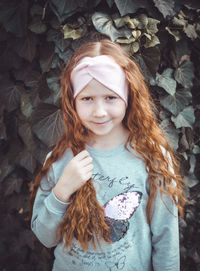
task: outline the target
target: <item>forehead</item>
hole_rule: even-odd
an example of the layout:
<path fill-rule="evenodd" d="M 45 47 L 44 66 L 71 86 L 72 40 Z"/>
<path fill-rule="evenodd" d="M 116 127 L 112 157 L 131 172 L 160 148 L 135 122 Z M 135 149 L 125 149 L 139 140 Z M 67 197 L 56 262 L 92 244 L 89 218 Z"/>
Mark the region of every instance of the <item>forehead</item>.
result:
<path fill-rule="evenodd" d="M 114 95 L 118 96 L 118 95 L 108 88 L 96 80 L 94 79 L 90 81 L 87 85 L 78 95 L 78 96 L 81 95 L 79 96 L 85 95 L 92 96 L 96 95 L 94 96 L 109 95 Z"/>

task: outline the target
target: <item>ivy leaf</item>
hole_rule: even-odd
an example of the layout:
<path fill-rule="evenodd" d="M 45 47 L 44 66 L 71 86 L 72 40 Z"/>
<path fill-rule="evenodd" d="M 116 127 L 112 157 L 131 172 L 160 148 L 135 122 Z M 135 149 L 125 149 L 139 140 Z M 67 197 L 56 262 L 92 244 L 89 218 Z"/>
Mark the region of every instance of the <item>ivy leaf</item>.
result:
<path fill-rule="evenodd" d="M 54 146 L 56 142 L 64 133 L 64 128 L 61 109 L 53 105 L 44 103 L 39 105 L 33 113 L 32 118 L 32 128 L 34 132 L 41 141 L 49 147 L 50 147 Z"/>
<path fill-rule="evenodd" d="M 22 61 L 23 62 L 21 57 L 19 57 L 17 53 L 7 46 L 0 53 L 0 70 L 1 72 L 10 71 L 11 68 L 20 69 L 22 65 Z"/>
<path fill-rule="evenodd" d="M 74 40 L 75 40 L 81 37 L 85 34 L 86 30 L 86 28 L 80 27 L 76 29 L 75 30 L 71 24 L 65 24 L 62 29 L 63 30 L 64 38 L 64 39 L 68 39 L 70 38 Z"/>
<path fill-rule="evenodd" d="M 157 26 L 160 22 L 160 21 L 153 18 L 148 18 L 148 23 L 146 29 L 148 34 L 154 35 L 155 34 L 159 31 L 158 30 Z"/>
<path fill-rule="evenodd" d="M 193 153 L 196 154 L 200 154 L 200 147 L 198 145 L 194 145 L 193 148 Z"/>
<path fill-rule="evenodd" d="M 148 39 L 144 46 L 146 48 L 154 47 L 155 46 L 159 44 L 160 44 L 160 42 L 157 36 L 155 35 L 151 36 L 151 38 L 149 41 Z"/>
<path fill-rule="evenodd" d="M 161 128 L 164 134 L 168 140 L 170 145 L 172 149 L 177 150 L 179 146 L 179 134 L 178 130 L 173 127 L 171 123 L 168 119 L 164 119 L 164 121 L 163 119 L 160 125 L 160 129 Z"/>
<path fill-rule="evenodd" d="M 178 30 L 174 30 L 170 29 L 171 28 L 167 26 L 167 27 L 164 28 L 168 31 L 168 33 L 174 37 L 175 39 L 175 41 L 179 41 L 181 39 L 181 35 L 179 31 Z"/>
<path fill-rule="evenodd" d="M 176 92 L 174 95 L 167 95 L 163 97 L 160 97 L 160 101 L 161 105 L 169 111 L 174 115 L 176 115 L 186 107 L 192 99 L 192 95 L 190 91 L 186 89 L 177 91 Z"/>
<path fill-rule="evenodd" d="M 79 11 L 78 7 L 78 3 L 77 1 L 61 0 L 63 1 L 55 0 L 50 0 L 50 6 L 53 11 L 57 17 L 60 22 L 62 22 L 67 18 L 74 14 L 74 13 Z"/>
<path fill-rule="evenodd" d="M 148 10 L 148 7 L 150 11 L 150 6 L 148 1 L 146 0 L 133 0 L 135 1 L 129 0 L 114 0 L 117 7 L 119 11 L 121 16 L 123 16 L 130 13 L 134 13 L 140 8 L 144 8 Z"/>
<path fill-rule="evenodd" d="M 20 105 L 21 111 L 26 118 L 29 118 L 33 110 L 33 107 L 30 101 L 30 97 L 28 93 L 23 92 L 21 96 L 21 103 Z"/>
<path fill-rule="evenodd" d="M 36 52 L 37 39 L 35 35 L 35 34 L 30 32 L 25 38 L 26 39 L 21 39 L 17 41 L 16 40 L 16 45 L 15 50 L 18 54 L 21 57 L 29 61 L 30 63 L 34 59 Z"/>
<path fill-rule="evenodd" d="M 38 88 L 41 79 L 41 75 L 40 72 L 33 70 L 33 68 L 29 63 L 26 65 L 24 65 L 22 69 L 15 71 L 14 70 L 14 75 L 16 80 L 21 81 L 25 84 L 26 87 L 34 89 L 34 88 Z"/>
<path fill-rule="evenodd" d="M 169 68 L 167 68 L 167 70 L 166 68 L 162 74 L 157 73 L 156 76 L 156 84 L 160 87 L 161 87 L 167 91 L 170 95 L 174 95 L 176 90 L 176 82 L 172 77 L 173 69 Z"/>
<path fill-rule="evenodd" d="M 106 0 L 110 8 L 113 6 L 114 2 L 114 0 Z"/>
<path fill-rule="evenodd" d="M 67 64 L 69 60 L 73 53 L 73 52 L 70 48 L 65 50 L 66 51 L 62 51 L 57 47 L 56 47 L 55 51 L 58 55 L 60 59 L 61 59 Z"/>
<path fill-rule="evenodd" d="M 19 241 L 20 239 L 20 243 L 19 246 L 22 247 L 25 245 L 27 245 L 30 249 L 34 250 L 35 246 L 34 247 L 35 236 L 34 236 L 32 231 L 30 230 L 26 230 L 28 229 L 21 231 Z"/>
<path fill-rule="evenodd" d="M 24 0 L 20 1 L 14 0 L 15 1 L 10 1 L 2 0 L 0 4 L 0 24 L 1 22 L 6 30 L 7 31 L 13 33 L 14 35 L 18 37 L 22 37 L 24 36 L 26 32 L 28 8 L 28 1 Z"/>
<path fill-rule="evenodd" d="M 192 41 L 196 39 L 198 36 L 195 29 L 195 25 L 191 24 L 189 24 L 187 23 L 184 27 L 183 29 L 187 36 L 188 37 L 189 37 Z"/>
<path fill-rule="evenodd" d="M 194 174 L 194 172 L 196 165 L 196 160 L 195 155 L 191 154 L 193 155 L 189 155 L 189 159 L 190 167 L 188 174 L 189 173 L 188 175 L 184 177 L 184 180 L 189 188 L 191 188 L 198 184 L 199 182 L 199 181 Z"/>
<path fill-rule="evenodd" d="M 18 108 L 20 104 L 21 94 L 23 87 L 19 85 L 17 85 L 10 81 L 4 81 L 6 82 L 2 82 L 2 83 L 0 86 L 0 97 L 2 101 L 6 106 L 6 110 L 10 112 Z"/>
<path fill-rule="evenodd" d="M 41 17 L 37 16 L 35 16 L 29 25 L 29 27 L 28 28 L 33 32 L 37 34 L 41 34 L 45 32 L 46 32 L 47 28 L 46 24 L 45 24 L 42 22 Z"/>
<path fill-rule="evenodd" d="M 34 173 L 34 172 L 36 168 L 36 162 L 35 157 L 31 154 L 33 153 L 31 153 L 26 149 L 20 153 L 18 157 L 17 155 L 17 163 L 21 166 L 25 168 L 27 170 L 32 173 Z"/>
<path fill-rule="evenodd" d="M 6 181 L 5 186 L 5 192 L 4 192 L 6 196 L 13 194 L 13 192 L 20 193 L 22 184 L 23 183 L 23 179 L 13 175 L 14 176 L 10 176 L 7 180 L 6 178 L 5 183 Z"/>
<path fill-rule="evenodd" d="M 175 6 L 174 0 L 170 0 L 166 2 L 165 0 L 153 0 L 153 1 L 155 5 L 162 14 L 165 19 L 168 16 L 172 17 L 171 16 L 175 15 L 174 4 Z"/>
<path fill-rule="evenodd" d="M 139 44 L 138 42 L 134 42 L 130 44 L 121 44 L 121 47 L 131 56 L 135 54 L 137 51 L 138 53 L 139 48 Z"/>
<path fill-rule="evenodd" d="M 48 75 L 46 79 L 47 84 L 49 88 L 53 91 L 54 95 L 54 104 L 57 104 L 57 101 L 58 103 L 61 97 L 60 86 L 60 73 L 56 71 L 51 71 Z"/>
<path fill-rule="evenodd" d="M 92 21 L 94 26 L 97 31 L 101 33 L 110 37 L 112 41 L 114 41 L 118 38 L 123 36 L 122 32 L 118 30 L 114 27 L 113 22 L 111 18 L 111 17 L 104 13 L 99 12 L 95 12 L 92 16 Z"/>
<path fill-rule="evenodd" d="M 147 48 L 142 50 L 142 57 L 144 61 L 145 64 L 149 70 L 152 76 L 155 77 L 160 63 L 160 52 L 159 48 L 155 47 L 151 47 L 153 48 Z"/>
<path fill-rule="evenodd" d="M 47 41 L 51 41 L 55 43 L 56 47 L 58 47 L 60 51 L 63 51 L 68 48 L 71 42 L 70 39 L 64 39 L 63 34 L 60 30 L 50 29 L 47 34 Z"/>
<path fill-rule="evenodd" d="M 0 140 L 4 140 L 7 141 L 7 139 L 6 126 L 5 126 L 3 117 L 1 114 L 0 119 Z"/>
<path fill-rule="evenodd" d="M 171 118 L 175 125 L 177 129 L 183 127 L 188 127 L 192 128 L 195 121 L 194 108 L 192 106 L 188 106 L 175 117 L 173 115 Z"/>
<path fill-rule="evenodd" d="M 29 123 L 19 123 L 18 126 L 18 133 L 21 138 L 26 146 L 26 149 L 29 151 L 33 151 L 34 149 L 35 144 L 31 128 Z"/>
<path fill-rule="evenodd" d="M 40 48 L 40 66 L 42 70 L 43 73 L 47 72 L 51 69 L 54 58 L 54 53 L 55 47 L 54 49 L 54 45 L 51 41 L 51 43 L 47 43 L 43 44 Z"/>
<path fill-rule="evenodd" d="M 5 178 L 14 170 L 15 166 L 14 164 L 10 162 L 8 157 L 4 158 L 1 162 L 0 169 L 0 181 L 1 183 L 4 179 Z"/>
<path fill-rule="evenodd" d="M 176 81 L 180 84 L 185 88 L 191 88 L 193 86 L 193 82 L 192 82 L 195 76 L 194 75 L 194 70 L 193 63 L 190 61 L 186 61 L 182 63 L 175 71 L 174 78 L 175 76 Z"/>

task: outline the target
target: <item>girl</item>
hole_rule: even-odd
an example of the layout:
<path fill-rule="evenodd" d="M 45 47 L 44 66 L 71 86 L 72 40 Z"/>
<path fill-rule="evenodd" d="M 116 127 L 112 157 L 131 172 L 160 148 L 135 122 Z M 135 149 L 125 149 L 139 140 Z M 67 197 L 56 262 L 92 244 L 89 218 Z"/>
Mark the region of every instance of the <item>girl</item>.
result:
<path fill-rule="evenodd" d="M 63 72 L 61 80 L 63 117 L 66 132 L 56 145 L 52 152 L 48 154 L 44 165 L 36 178 L 31 197 L 33 207 L 31 227 L 38 238 L 47 248 L 56 246 L 53 271 L 67 271 L 94 270 L 99 271 L 106 270 L 143 271 L 157 270 L 179 271 L 179 239 L 177 209 L 183 214 L 184 197 L 182 191 L 181 178 L 178 172 L 178 164 L 168 144 L 154 117 L 155 107 L 138 67 L 118 45 L 108 40 L 103 40 L 98 42 L 92 42 L 84 45 L 74 54 Z"/>

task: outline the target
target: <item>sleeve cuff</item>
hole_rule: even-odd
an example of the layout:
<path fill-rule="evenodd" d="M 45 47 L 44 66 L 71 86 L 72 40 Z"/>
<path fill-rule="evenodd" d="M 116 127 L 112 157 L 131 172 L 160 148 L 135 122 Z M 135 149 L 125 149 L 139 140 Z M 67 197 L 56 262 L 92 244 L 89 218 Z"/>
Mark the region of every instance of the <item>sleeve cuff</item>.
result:
<path fill-rule="evenodd" d="M 62 214 L 65 213 L 67 206 L 71 203 L 69 202 L 64 202 L 59 200 L 55 195 L 53 189 L 52 189 L 51 193 L 49 195 L 45 200 L 45 203 L 48 209 L 53 212 L 58 214 Z"/>

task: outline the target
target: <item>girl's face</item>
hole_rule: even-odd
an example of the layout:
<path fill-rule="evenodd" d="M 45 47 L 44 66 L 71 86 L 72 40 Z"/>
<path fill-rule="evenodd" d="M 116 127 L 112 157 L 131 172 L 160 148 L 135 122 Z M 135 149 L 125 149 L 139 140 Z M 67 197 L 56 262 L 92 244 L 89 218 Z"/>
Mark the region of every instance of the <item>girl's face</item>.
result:
<path fill-rule="evenodd" d="M 83 125 L 93 133 L 93 135 L 97 136 L 122 136 L 124 129 L 122 122 L 124 118 L 126 111 L 126 105 L 124 101 L 116 94 L 100 83 L 94 79 L 77 95 L 75 101 L 76 111 L 78 115 L 81 120 Z"/>

